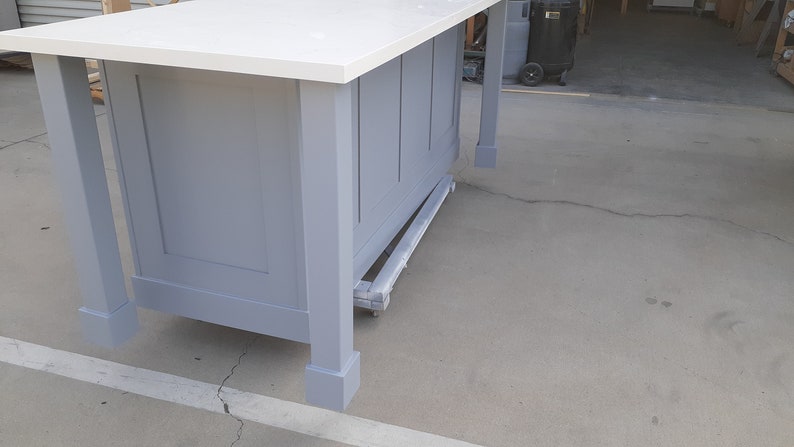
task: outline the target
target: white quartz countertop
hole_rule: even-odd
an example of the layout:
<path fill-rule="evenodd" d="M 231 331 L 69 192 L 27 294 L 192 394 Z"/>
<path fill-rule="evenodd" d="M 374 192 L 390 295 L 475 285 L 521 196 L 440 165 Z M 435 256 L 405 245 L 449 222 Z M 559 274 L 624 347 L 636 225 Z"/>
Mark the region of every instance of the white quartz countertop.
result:
<path fill-rule="evenodd" d="M 435 36 L 494 4 L 499 0 L 196 0 L 182 3 L 8 31 L 0 33 L 0 49 L 58 55 L 202 69 L 339 83 L 346 83 Z"/>

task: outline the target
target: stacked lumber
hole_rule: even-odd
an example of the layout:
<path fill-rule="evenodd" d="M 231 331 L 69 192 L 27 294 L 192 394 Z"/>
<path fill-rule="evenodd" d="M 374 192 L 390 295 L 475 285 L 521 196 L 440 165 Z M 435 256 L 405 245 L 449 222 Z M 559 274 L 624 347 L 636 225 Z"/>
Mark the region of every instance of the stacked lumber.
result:
<path fill-rule="evenodd" d="M 88 80 L 92 99 L 97 102 L 104 103 L 104 97 L 103 88 L 98 70 L 98 63 L 96 60 L 88 59 L 86 61 L 86 67 L 88 71 Z"/>
<path fill-rule="evenodd" d="M 30 55 L 26 53 L 11 53 L 4 56 L 0 54 L 0 68 L 32 69 L 33 69 L 32 59 Z"/>

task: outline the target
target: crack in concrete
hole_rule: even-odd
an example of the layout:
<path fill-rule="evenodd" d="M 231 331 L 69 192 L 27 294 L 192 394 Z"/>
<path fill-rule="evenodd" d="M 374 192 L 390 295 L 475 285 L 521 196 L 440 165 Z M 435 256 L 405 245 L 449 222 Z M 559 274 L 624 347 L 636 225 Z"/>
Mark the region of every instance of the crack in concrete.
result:
<path fill-rule="evenodd" d="M 1 150 L 7 149 L 19 144 L 26 142 L 34 144 L 41 144 L 48 148 L 50 147 L 46 143 L 42 143 L 37 141 L 32 141 L 32 139 L 40 137 L 47 134 L 46 132 L 40 134 L 29 137 L 18 141 L 14 141 L 2 140 L 4 142 L 10 144 L 0 147 L 0 151 Z"/>
<path fill-rule="evenodd" d="M 44 144 L 47 145 L 44 143 L 40 143 L 35 141 L 31 141 L 32 139 L 41 137 L 48 134 L 48 132 L 43 132 L 43 133 L 29 137 L 20 141 L 19 141 L 15 143 L 28 142 L 35 143 Z"/>
<path fill-rule="evenodd" d="M 622 217 L 631 218 L 686 218 L 726 224 L 740 229 L 771 238 L 790 245 L 794 245 L 794 242 L 772 233 L 752 228 L 727 219 L 710 216 L 687 213 L 674 214 L 670 213 L 651 214 L 645 213 L 625 213 L 611 209 L 588 204 L 564 200 L 528 199 L 518 197 L 505 193 L 491 191 L 483 187 L 469 183 L 464 180 L 459 182 L 463 184 L 485 193 L 496 196 L 501 196 L 513 200 L 529 204 L 569 205 L 591 209 Z"/>
<path fill-rule="evenodd" d="M 224 412 L 234 419 L 240 424 L 236 433 L 236 439 L 229 445 L 232 447 L 241 440 L 244 425 L 244 421 L 240 418 L 234 415 L 231 411 L 228 403 L 221 396 L 222 389 L 227 381 L 234 375 L 236 368 L 240 366 L 242 359 L 247 353 L 252 344 L 260 337 L 260 335 L 256 335 L 245 344 L 243 351 L 238 357 L 236 364 L 231 368 L 229 373 L 222 381 L 217 391 L 216 396 L 223 404 Z"/>
<path fill-rule="evenodd" d="M 461 183 L 468 184 L 466 179 L 463 175 L 463 172 L 467 170 L 470 166 L 470 160 L 468 152 L 468 151 L 463 150 L 465 151 L 461 151 L 463 154 L 465 161 L 465 165 L 456 173 L 457 177 L 459 177 L 464 181 Z"/>
<path fill-rule="evenodd" d="M 0 140 L 2 142 L 9 143 L 8 145 L 0 147 L 0 150 L 12 147 L 13 146 L 25 142 L 36 144 L 41 144 L 51 150 L 50 146 L 46 143 L 36 141 L 32 141 L 32 139 L 41 137 L 48 134 L 48 132 L 44 132 L 18 141 Z M 98 118 L 107 114 L 103 112 L 94 116 Z"/>

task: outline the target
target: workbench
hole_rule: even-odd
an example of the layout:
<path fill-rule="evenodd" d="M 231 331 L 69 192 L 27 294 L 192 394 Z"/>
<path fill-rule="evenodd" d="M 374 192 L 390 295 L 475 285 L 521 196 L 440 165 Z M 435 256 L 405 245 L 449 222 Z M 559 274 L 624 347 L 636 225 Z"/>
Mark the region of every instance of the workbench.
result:
<path fill-rule="evenodd" d="M 312 357 L 305 370 L 306 400 L 316 405 L 343 410 L 360 385 L 360 354 L 353 349 L 353 289 L 402 227 L 428 199 L 435 209 L 454 185 L 447 173 L 458 154 L 463 22 L 476 13 L 490 7 L 490 25 L 476 166 L 496 165 L 496 124 L 504 40 L 505 0 L 224 0 L 199 0 L 0 33 L 0 48 L 32 53 L 45 118 L 84 304 L 79 310 L 85 335 L 95 343 L 115 347 L 138 331 L 137 306 L 310 344 Z M 89 92 L 84 57 L 100 60 L 111 134 L 134 261 L 133 301 L 127 296 L 93 106 Z"/>

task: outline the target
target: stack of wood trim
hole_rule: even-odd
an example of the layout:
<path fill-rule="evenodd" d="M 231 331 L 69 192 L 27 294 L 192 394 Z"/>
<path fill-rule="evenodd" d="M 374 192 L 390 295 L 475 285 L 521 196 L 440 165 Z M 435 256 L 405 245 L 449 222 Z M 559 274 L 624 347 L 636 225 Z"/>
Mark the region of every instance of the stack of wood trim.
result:
<path fill-rule="evenodd" d="M 0 67 L 9 67 L 25 69 L 33 69 L 32 59 L 30 55 L 26 53 L 9 53 L 5 55 L 0 55 Z"/>
<path fill-rule="evenodd" d="M 104 98 L 103 87 L 98 69 L 98 61 L 91 59 L 86 59 L 86 68 L 89 70 L 88 79 L 92 99 L 99 102 L 104 102 Z"/>

